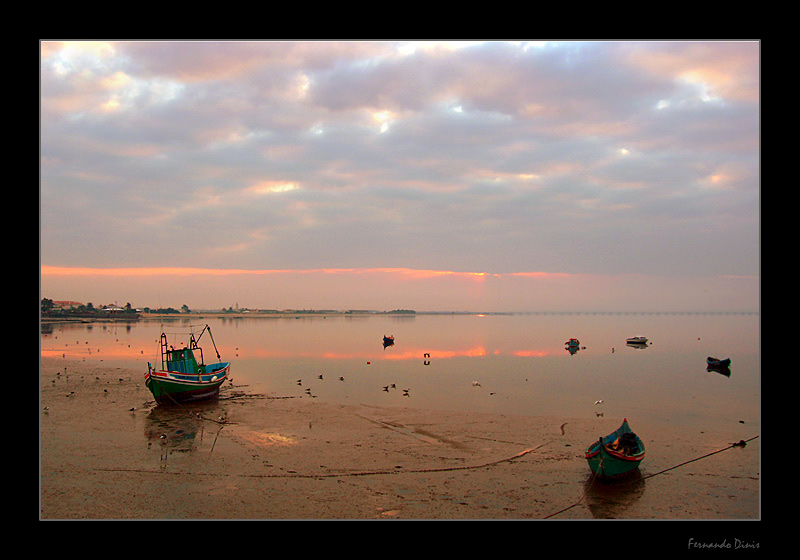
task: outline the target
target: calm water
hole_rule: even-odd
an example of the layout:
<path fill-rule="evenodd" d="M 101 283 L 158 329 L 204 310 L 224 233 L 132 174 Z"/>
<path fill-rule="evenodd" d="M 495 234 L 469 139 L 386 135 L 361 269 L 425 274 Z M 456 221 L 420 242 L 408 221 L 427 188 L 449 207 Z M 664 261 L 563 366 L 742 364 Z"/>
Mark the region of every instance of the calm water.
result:
<path fill-rule="evenodd" d="M 278 397 L 314 398 L 329 402 L 535 415 L 585 416 L 597 413 L 696 424 L 710 421 L 759 423 L 760 413 L 760 316 L 756 314 L 521 314 L 501 315 L 334 316 L 297 318 L 179 319 L 163 325 L 174 345 L 185 342 L 186 325 L 209 325 L 222 359 L 232 362 L 233 387 Z M 77 359 L 146 372 L 146 362 L 160 363 L 157 349 L 162 321 L 146 320 L 134 323 L 61 324 L 42 326 L 41 356 Z M 706 356 L 731 357 L 731 376 L 706 371 Z M 644 334 L 651 341 L 644 350 L 626 346 L 625 338 Z M 563 344 L 570 338 L 579 338 L 581 349 L 572 356 Z M 206 334 L 200 341 L 209 363 L 214 351 Z M 382 335 L 395 335 L 395 345 L 383 349 Z M 143 386 L 142 401 L 151 400 Z"/>

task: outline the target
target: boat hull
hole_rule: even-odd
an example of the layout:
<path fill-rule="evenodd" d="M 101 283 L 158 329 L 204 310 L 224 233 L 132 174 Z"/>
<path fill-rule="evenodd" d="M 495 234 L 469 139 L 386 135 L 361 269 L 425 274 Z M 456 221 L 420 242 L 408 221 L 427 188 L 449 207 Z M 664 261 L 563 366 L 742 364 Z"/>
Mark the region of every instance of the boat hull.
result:
<path fill-rule="evenodd" d="M 633 433 L 625 420 L 622 425 L 612 433 L 600 439 L 588 447 L 585 453 L 585 457 L 592 472 L 600 479 L 616 479 L 623 478 L 631 474 L 638 468 L 645 456 L 645 447 L 640 438 Z M 635 452 L 626 452 L 621 449 L 617 450 L 613 449 L 613 444 L 625 434 L 629 434 L 636 442 Z"/>
<path fill-rule="evenodd" d="M 731 362 L 730 358 L 722 359 L 722 360 L 708 356 L 707 360 L 707 364 L 709 367 L 720 368 L 726 368 L 730 366 Z"/>
<path fill-rule="evenodd" d="M 145 377 L 145 385 L 150 390 L 158 404 L 179 404 L 216 398 L 219 394 L 220 386 L 227 380 L 230 367 L 230 363 L 223 363 L 205 367 L 208 373 L 204 372 L 197 374 L 184 374 L 179 372 L 158 370 L 149 367 Z"/>

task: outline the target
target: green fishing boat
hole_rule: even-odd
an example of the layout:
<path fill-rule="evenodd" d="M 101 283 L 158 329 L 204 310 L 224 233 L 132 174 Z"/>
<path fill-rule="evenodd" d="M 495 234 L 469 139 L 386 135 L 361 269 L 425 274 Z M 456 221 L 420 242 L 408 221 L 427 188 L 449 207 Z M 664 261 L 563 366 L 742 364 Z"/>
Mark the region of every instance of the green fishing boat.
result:
<path fill-rule="evenodd" d="M 620 427 L 613 432 L 599 439 L 587 448 L 585 456 L 592 471 L 598 478 L 607 479 L 614 479 L 623 477 L 629 474 L 637 468 L 645 456 L 645 446 L 641 439 L 633 432 L 625 418 Z"/>
<path fill-rule="evenodd" d="M 158 404 L 177 404 L 214 398 L 218 396 L 220 387 L 227 380 L 231 362 L 217 362 L 205 365 L 202 347 L 198 343 L 203 334 L 208 333 L 216 353 L 217 360 L 221 359 L 213 339 L 209 326 L 205 325 L 198 336 L 191 331 L 187 345 L 177 349 L 169 344 L 166 333 L 162 332 L 160 338 L 161 368 L 156 368 L 148 361 L 148 370 L 145 376 L 145 385 L 150 390 Z"/>

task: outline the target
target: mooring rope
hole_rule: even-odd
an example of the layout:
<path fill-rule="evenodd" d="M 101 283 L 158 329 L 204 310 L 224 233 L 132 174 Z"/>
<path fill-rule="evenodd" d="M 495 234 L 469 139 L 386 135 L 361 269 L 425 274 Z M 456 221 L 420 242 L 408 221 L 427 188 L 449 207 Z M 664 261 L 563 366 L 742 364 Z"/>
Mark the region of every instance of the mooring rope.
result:
<path fill-rule="evenodd" d="M 736 447 L 745 447 L 747 443 L 759 437 L 760 436 L 754 436 L 746 440 L 741 440 L 728 446 L 689 460 L 683 462 L 668 468 L 662 470 L 619 485 L 624 486 L 628 484 L 634 484 L 689 464 L 709 457 Z M 544 517 L 544 519 L 548 519 L 560 514 L 581 504 L 586 496 L 587 491 L 595 482 L 597 478 L 597 474 L 595 473 L 588 486 L 579 500 L 573 504 Z"/>

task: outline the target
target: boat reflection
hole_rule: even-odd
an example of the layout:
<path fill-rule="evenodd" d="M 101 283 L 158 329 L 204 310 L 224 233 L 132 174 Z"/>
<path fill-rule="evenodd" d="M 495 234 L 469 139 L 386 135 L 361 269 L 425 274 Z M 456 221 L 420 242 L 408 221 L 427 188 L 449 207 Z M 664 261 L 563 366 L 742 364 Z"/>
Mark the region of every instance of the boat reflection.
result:
<path fill-rule="evenodd" d="M 727 365 L 723 366 L 711 365 L 707 365 L 707 372 L 714 372 L 722 375 L 726 377 L 730 377 L 731 373 L 730 366 Z"/>
<path fill-rule="evenodd" d="M 215 437 L 221 424 L 208 420 L 220 416 L 219 405 L 215 402 L 206 402 L 185 405 L 180 407 L 157 406 L 150 411 L 146 418 L 144 430 L 144 434 L 149 446 L 159 445 L 162 450 L 162 463 L 166 458 L 165 453 L 178 452 L 189 452 L 196 451 L 202 443 L 208 429 Z"/>
<path fill-rule="evenodd" d="M 626 517 L 626 512 L 642 497 L 645 490 L 645 483 L 640 471 L 637 469 L 624 479 L 617 481 L 601 481 L 592 474 L 588 475 L 584 487 L 588 507 L 594 519 L 616 519 Z"/>

